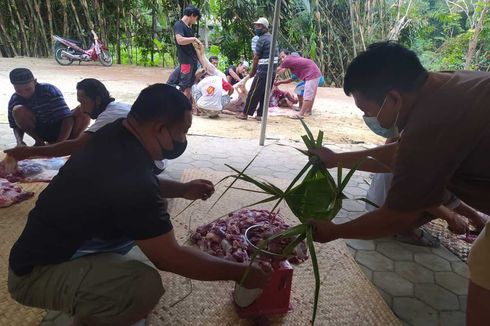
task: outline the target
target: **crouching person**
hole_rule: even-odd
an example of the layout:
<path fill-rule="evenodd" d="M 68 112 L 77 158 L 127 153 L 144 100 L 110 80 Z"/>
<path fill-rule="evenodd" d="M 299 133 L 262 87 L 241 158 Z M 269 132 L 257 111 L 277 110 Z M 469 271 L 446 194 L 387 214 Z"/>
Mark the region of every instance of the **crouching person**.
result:
<path fill-rule="evenodd" d="M 211 76 L 202 68 L 195 73 L 195 84 L 192 89 L 192 94 L 198 110 L 211 118 L 217 118 L 222 111 L 224 107 L 230 103 L 230 96 L 234 93 L 234 88 L 224 79 L 220 76 Z"/>
<path fill-rule="evenodd" d="M 143 319 L 156 305 L 164 291 L 157 269 L 172 272 L 190 278 L 202 280 L 240 280 L 247 266 L 214 257 L 195 249 L 179 245 L 176 241 L 164 198 L 206 199 L 215 192 L 212 183 L 205 180 L 195 180 L 188 183 L 173 182 L 153 175 L 153 160 L 175 159 L 186 150 L 186 134 L 192 123 L 191 104 L 183 94 L 169 85 L 155 84 L 143 90 L 133 105 L 127 118 L 120 119 L 101 128 L 80 150 L 73 154 L 59 173 L 40 195 L 21 235 L 12 248 L 9 259 L 9 291 L 15 300 L 24 305 L 63 312 L 75 317 L 75 325 L 130 325 Z M 245 287 L 258 288 L 266 284 L 269 274 L 254 266 L 245 282 Z M 126 254 L 136 244 L 156 268 Z"/>

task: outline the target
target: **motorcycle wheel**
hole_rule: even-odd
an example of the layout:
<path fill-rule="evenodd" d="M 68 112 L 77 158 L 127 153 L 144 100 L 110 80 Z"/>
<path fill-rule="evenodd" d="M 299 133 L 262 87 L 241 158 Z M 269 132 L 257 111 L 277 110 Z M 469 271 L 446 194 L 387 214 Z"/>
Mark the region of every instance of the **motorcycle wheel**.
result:
<path fill-rule="evenodd" d="M 55 54 L 54 57 L 58 64 L 65 66 L 70 65 L 73 63 L 73 59 L 69 58 L 67 58 L 61 53 L 66 49 L 64 48 L 59 48 L 55 50 Z"/>
<path fill-rule="evenodd" d="M 113 60 L 111 54 L 106 50 L 102 50 L 98 58 L 101 64 L 105 66 L 110 66 L 113 64 Z"/>

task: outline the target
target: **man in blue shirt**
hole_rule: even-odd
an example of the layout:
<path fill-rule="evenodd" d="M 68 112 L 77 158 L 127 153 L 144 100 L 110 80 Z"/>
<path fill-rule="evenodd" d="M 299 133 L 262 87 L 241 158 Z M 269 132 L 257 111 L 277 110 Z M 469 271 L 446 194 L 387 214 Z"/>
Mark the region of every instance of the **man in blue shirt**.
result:
<path fill-rule="evenodd" d="M 39 84 L 29 69 L 25 68 L 16 68 L 9 73 L 10 80 L 14 87 L 15 91 L 10 100 L 8 106 L 8 116 L 9 124 L 13 131 L 17 142 L 17 146 L 25 146 L 23 139 L 25 132 L 35 140 L 35 146 L 42 146 L 46 143 L 56 143 L 68 139 L 77 138 L 80 134 L 89 124 L 90 118 L 78 109 L 70 111 L 59 89 L 50 84 Z"/>

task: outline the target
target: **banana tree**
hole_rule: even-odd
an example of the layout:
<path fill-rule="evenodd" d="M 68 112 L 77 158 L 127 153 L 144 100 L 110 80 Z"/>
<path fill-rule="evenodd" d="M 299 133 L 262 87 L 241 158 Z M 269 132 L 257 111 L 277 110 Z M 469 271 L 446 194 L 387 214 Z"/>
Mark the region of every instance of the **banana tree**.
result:
<path fill-rule="evenodd" d="M 310 254 L 315 280 L 315 286 L 312 324 L 314 324 L 317 311 L 320 286 L 320 276 L 313 238 L 313 227 L 309 222 L 314 219 L 327 220 L 333 219 L 342 207 L 342 201 L 345 197 L 343 191 L 352 176 L 363 160 L 353 167 L 343 179 L 342 174 L 342 167 L 338 166 L 337 183 L 318 157 L 311 154 L 306 150 L 295 148 L 308 157 L 308 161 L 298 174 L 284 191 L 270 182 L 256 179 L 245 173 L 257 156 L 252 159 L 243 170 L 239 170 L 227 164 L 224 164 L 237 173 L 226 178 L 235 178 L 217 201 L 221 199 L 230 188 L 264 194 L 268 197 L 248 206 L 253 206 L 275 201 L 273 212 L 283 200 L 299 220 L 299 224 L 286 230 L 271 236 L 260 243 L 256 252 L 252 255 L 250 265 L 254 262 L 261 252 L 271 241 L 284 238 L 291 238 L 295 239 L 280 254 L 287 258 L 300 242 L 305 240 Z M 302 138 L 308 150 L 322 147 L 323 131 L 319 131 L 318 136 L 315 138 L 310 130 L 303 120 L 300 120 L 306 132 Z M 237 179 L 256 186 L 258 190 L 234 186 Z M 241 284 L 247 278 L 247 271 L 242 278 Z M 300 183 L 300 179 L 305 176 Z"/>

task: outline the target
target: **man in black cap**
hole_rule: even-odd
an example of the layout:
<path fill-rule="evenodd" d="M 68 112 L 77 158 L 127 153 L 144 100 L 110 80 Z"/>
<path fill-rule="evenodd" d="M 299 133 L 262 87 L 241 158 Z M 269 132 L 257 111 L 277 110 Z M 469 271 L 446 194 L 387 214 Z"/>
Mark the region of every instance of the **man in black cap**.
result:
<path fill-rule="evenodd" d="M 256 120 L 261 121 L 262 117 L 265 92 L 267 87 L 272 88 L 272 85 L 266 85 L 267 73 L 268 71 L 269 55 L 272 43 L 272 36 L 269 32 L 269 23 L 267 19 L 261 16 L 254 24 L 254 32 L 259 38 L 256 43 L 254 51 L 253 65 L 250 74 L 249 73 L 250 78 L 254 77 L 252 85 L 247 97 L 244 110 L 239 114 L 236 117 L 243 120 L 247 120 L 249 116 L 253 116 L 257 109 Z M 276 47 L 274 58 L 273 72 L 274 71 L 272 82 L 274 81 L 278 60 L 278 52 Z"/>
<path fill-rule="evenodd" d="M 29 69 L 25 68 L 15 68 L 10 73 L 10 80 L 14 87 L 15 91 L 10 100 L 8 106 L 8 118 L 10 126 L 13 130 L 17 142 L 17 146 L 25 146 L 23 139 L 25 132 L 35 140 L 35 146 L 41 146 L 47 143 L 56 143 L 68 139 L 77 138 L 80 134 L 89 124 L 90 118 L 78 109 L 70 111 L 59 89 L 50 84 L 39 84 Z"/>

